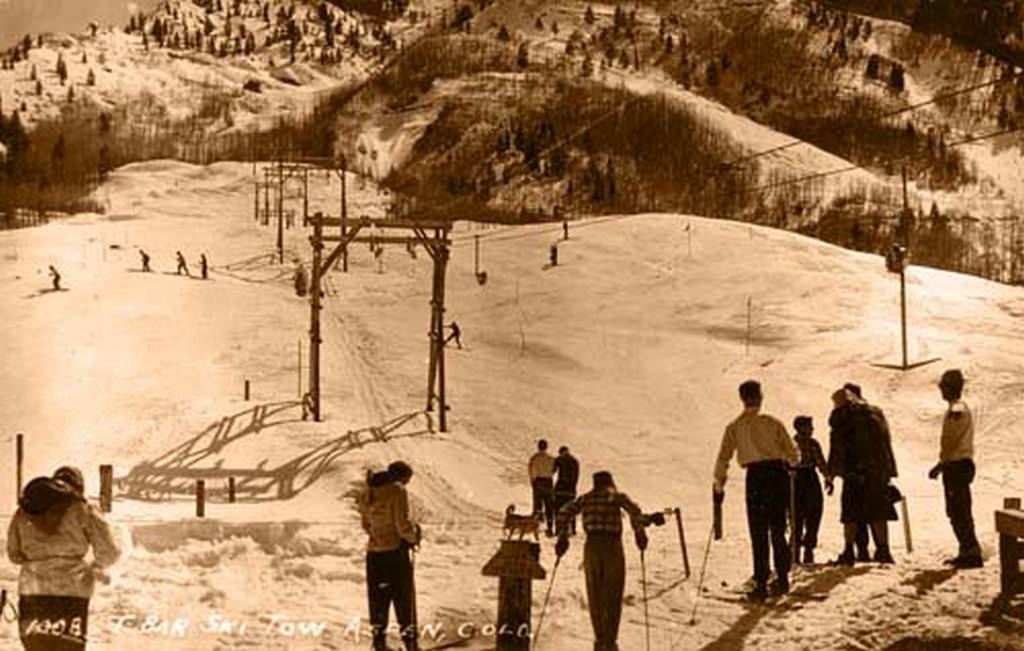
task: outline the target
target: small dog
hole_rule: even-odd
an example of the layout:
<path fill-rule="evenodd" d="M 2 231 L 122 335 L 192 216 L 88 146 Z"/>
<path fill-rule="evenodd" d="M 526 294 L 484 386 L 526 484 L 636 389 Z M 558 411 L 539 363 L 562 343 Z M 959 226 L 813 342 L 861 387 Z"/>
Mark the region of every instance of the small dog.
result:
<path fill-rule="evenodd" d="M 519 540 L 523 539 L 525 535 L 532 534 L 535 540 L 539 541 L 539 532 L 541 521 L 541 514 L 519 515 L 514 513 L 515 507 L 511 503 L 505 511 L 504 530 L 507 535 L 507 539 L 511 540 L 517 530 L 519 533 Z"/>

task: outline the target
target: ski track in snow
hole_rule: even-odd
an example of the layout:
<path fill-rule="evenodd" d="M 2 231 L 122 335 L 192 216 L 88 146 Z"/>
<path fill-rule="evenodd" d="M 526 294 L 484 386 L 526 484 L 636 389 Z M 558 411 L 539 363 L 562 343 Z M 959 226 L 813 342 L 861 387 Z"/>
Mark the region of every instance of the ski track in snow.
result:
<path fill-rule="evenodd" d="M 911 357 L 941 356 L 941 363 L 899 375 L 869 364 L 898 358 L 898 288 L 878 257 L 845 250 L 792 234 L 734 223 L 662 214 L 572 224 L 557 268 L 544 269 L 551 225 L 477 231 L 461 223 L 454 228 L 447 317 L 460 321 L 467 350 L 448 349 L 450 432 L 437 432 L 437 415 L 424 415 L 430 258 L 389 247 L 381 274 L 363 246 L 352 247 L 349 274 L 331 271 L 323 325 L 324 423 L 301 422 L 296 406 L 296 340 L 308 347 L 308 304 L 291 293 L 290 270 L 270 260 L 275 230 L 252 221 L 251 166 L 223 163 L 205 167 L 158 161 L 122 167 L 98 193 L 109 198 L 112 217 L 84 215 L 38 228 L 0 233 L 0 295 L 6 317 L 0 333 L 14 343 L 1 371 L 3 439 L 26 432 L 28 477 L 70 460 L 85 467 L 90 495 L 96 490 L 93 467 L 112 461 L 119 479 L 171 472 L 162 500 L 119 497 L 113 515 L 127 546 L 111 587 L 100 587 L 92 604 L 94 649 L 357 649 L 353 629 L 365 615 L 363 537 L 351 497 L 368 468 L 406 457 L 418 471 L 409 488 L 426 537 L 416 563 L 420 622 L 445 625 L 450 636 L 460 621 L 482 626 L 494 618 L 498 582 L 479 574 L 500 537 L 500 513 L 509 502 L 529 509 L 524 463 L 539 435 L 570 446 L 583 462 L 582 485 L 602 466 L 647 510 L 681 505 L 693 575 L 685 581 L 674 525 L 652 530 L 647 559 L 653 649 L 878 649 L 909 636 L 974 638 L 1019 648 L 1024 627 L 1010 619 L 993 628 L 978 621 L 995 597 L 999 580 L 991 512 L 1005 496 L 1022 495 L 1019 429 L 1023 290 L 915 266 L 909 271 Z M 741 472 L 733 465 L 727 488 L 725 538 L 712 544 L 696 626 L 689 625 L 710 518 L 708 496 L 712 463 L 723 427 L 738 410 L 734 386 L 750 375 L 765 381 L 767 410 L 788 423 L 796 413 L 811 413 L 827 446 L 828 394 L 845 380 L 857 381 L 886 412 L 895 432 L 900 487 L 909 499 L 916 551 L 905 554 L 900 523 L 890 528 L 898 565 L 797 570 L 793 596 L 771 609 L 714 599 L 737 589 L 750 575 Z M 942 408 L 933 382 L 944 365 L 964 367 L 978 424 L 975 515 L 988 563 L 981 571 L 952 573 L 940 562 L 956 546 L 942 509 L 941 486 L 924 478 L 935 456 Z M 582 537 L 576 537 L 556 576 L 539 650 L 586 649 L 592 645 L 582 572 Z M 627 582 L 620 647 L 644 647 L 639 559 L 627 536 Z M 192 263 L 205 250 L 214 268 L 208 283 L 165 274 L 179 248 Z M 838 496 L 826 500 L 819 561 L 839 551 Z M 207 474 L 211 493 L 206 524 L 192 521 L 190 479 Z M 319 636 L 293 637 L 270 625 L 273 617 L 326 624 Z M 187 638 L 140 628 L 145 615 L 188 621 Z M 302 228 L 285 230 L 286 260 L 310 258 Z M 336 208 L 338 183 L 313 187 L 310 211 Z M 50 262 L 61 268 L 70 292 L 39 296 Z M 470 235 L 480 232 L 488 285 L 475 283 Z M 379 200 L 374 186 L 350 183 L 350 202 L 370 209 Z M 233 507 L 222 503 L 225 472 L 238 473 L 243 499 Z M 137 274 L 139 245 L 153 256 L 154 275 Z M 550 541 L 542 541 L 541 564 L 550 572 L 554 559 Z M 751 299 L 751 352 L 744 346 L 747 297 Z M 13 588 L 17 568 L 2 564 L 0 583 Z M 241 400 L 242 377 L 253 379 L 253 401 Z M 548 582 L 533 583 L 535 617 Z M 237 625 L 208 631 L 213 614 Z M 693 252 L 687 255 L 686 224 L 692 224 Z M 117 631 L 118 616 L 139 620 Z M 488 233 L 523 236 L 488 242 Z M 11 486 L 3 485 L 0 499 L 12 503 Z"/>

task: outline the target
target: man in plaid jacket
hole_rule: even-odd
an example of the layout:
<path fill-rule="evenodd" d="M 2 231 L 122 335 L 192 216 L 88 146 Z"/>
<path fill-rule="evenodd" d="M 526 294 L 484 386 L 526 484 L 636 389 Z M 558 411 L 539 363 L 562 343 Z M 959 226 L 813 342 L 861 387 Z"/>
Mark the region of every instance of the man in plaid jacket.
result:
<path fill-rule="evenodd" d="M 617 638 L 621 615 L 625 578 L 625 565 L 622 541 L 622 512 L 626 511 L 634 532 L 636 543 L 640 550 L 645 550 L 647 545 L 646 527 L 649 518 L 643 514 L 639 506 L 623 493 L 618 492 L 610 473 L 603 471 L 593 474 L 593 490 L 564 505 L 558 512 L 558 540 L 556 544 L 556 555 L 560 558 L 569 548 L 568 531 L 577 514 L 582 514 L 582 523 L 586 538 L 584 549 L 584 565 L 589 609 L 595 640 L 594 651 L 618 651 Z"/>

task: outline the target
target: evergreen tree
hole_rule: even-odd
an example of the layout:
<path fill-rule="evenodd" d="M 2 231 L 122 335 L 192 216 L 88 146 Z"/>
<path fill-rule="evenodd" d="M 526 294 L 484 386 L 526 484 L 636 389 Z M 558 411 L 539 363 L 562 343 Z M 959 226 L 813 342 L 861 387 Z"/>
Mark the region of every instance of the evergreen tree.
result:
<path fill-rule="evenodd" d="M 56 66 L 56 72 L 60 80 L 60 84 L 63 86 L 67 78 L 68 73 L 66 64 L 63 57 L 62 52 L 58 56 L 58 60 Z"/>
<path fill-rule="evenodd" d="M 527 43 L 523 41 L 519 46 L 517 54 L 517 66 L 524 69 L 529 66 L 529 48 Z"/>
<path fill-rule="evenodd" d="M 88 86 L 95 86 L 96 80 L 95 76 L 94 71 L 90 68 L 87 75 L 87 82 L 86 82 Z"/>
<path fill-rule="evenodd" d="M 502 23 L 497 34 L 497 38 L 499 41 L 508 42 L 511 38 L 506 26 Z"/>
<path fill-rule="evenodd" d="M 589 25 L 593 25 L 596 19 L 592 6 L 588 5 L 585 11 L 584 20 Z"/>
<path fill-rule="evenodd" d="M 34 63 L 31 68 L 30 75 L 30 81 L 37 81 L 38 78 L 36 66 Z"/>
<path fill-rule="evenodd" d="M 67 101 L 69 104 L 73 103 L 75 98 L 74 89 L 74 85 L 69 85 L 68 88 Z"/>
<path fill-rule="evenodd" d="M 35 83 L 35 91 L 37 96 L 41 96 L 43 92 L 43 87 L 40 80 L 39 82 L 38 78 Z"/>

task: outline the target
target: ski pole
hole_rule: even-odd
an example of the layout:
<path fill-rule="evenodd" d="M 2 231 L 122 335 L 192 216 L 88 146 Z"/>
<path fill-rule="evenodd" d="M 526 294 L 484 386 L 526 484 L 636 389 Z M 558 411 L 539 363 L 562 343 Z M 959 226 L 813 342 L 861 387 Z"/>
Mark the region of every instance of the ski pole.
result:
<path fill-rule="evenodd" d="M 789 471 L 789 499 L 790 521 L 791 539 L 790 543 L 791 553 L 791 565 L 796 565 L 799 553 L 799 533 L 797 530 L 796 507 L 796 477 L 794 472 Z"/>
<path fill-rule="evenodd" d="M 415 580 L 415 569 L 416 547 L 411 547 L 410 564 L 411 569 L 410 578 L 410 583 L 412 619 L 411 624 L 413 631 L 414 639 L 416 640 L 416 644 L 414 648 L 418 648 L 419 644 L 418 619 Z"/>
<path fill-rule="evenodd" d="M 645 565 L 645 550 L 641 548 L 640 552 L 642 589 L 642 594 L 644 606 L 645 644 L 646 651 L 650 651 L 650 633 L 649 606 L 647 596 L 646 568 Z"/>
<path fill-rule="evenodd" d="M 539 617 L 537 626 L 533 634 L 533 647 L 535 650 L 539 639 L 539 635 L 544 620 L 556 574 L 561 560 L 561 556 L 557 556 L 556 561 L 553 567 L 551 576 Z"/>
<path fill-rule="evenodd" d="M 713 523 L 709 532 L 703 560 L 693 609 L 690 622 L 690 625 L 696 625 L 696 615 L 699 602 L 701 595 L 712 538 L 716 530 L 715 524 Z"/>

